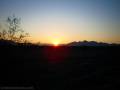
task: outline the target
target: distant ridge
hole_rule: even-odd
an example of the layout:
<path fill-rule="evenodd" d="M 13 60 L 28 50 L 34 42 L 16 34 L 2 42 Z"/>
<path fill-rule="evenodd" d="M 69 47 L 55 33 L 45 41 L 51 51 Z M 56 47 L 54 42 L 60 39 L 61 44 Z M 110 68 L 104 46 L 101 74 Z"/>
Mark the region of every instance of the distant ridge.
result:
<path fill-rule="evenodd" d="M 113 46 L 120 45 L 120 44 L 112 44 L 101 42 L 92 41 L 88 41 L 84 40 L 86 41 L 80 41 L 76 42 L 76 41 L 68 43 L 67 45 L 70 46 Z"/>
<path fill-rule="evenodd" d="M 59 46 L 120 46 L 120 44 L 112 43 L 112 44 L 101 42 L 92 41 L 88 41 L 84 40 L 86 41 L 80 41 L 76 42 L 76 41 L 68 43 L 69 44 L 59 44 Z M 27 43 L 17 43 L 13 41 L 9 40 L 6 40 L 0 39 L 0 46 L 12 46 L 23 45 L 27 46 L 25 45 L 30 46 L 54 46 L 51 44 L 41 44 Z"/>

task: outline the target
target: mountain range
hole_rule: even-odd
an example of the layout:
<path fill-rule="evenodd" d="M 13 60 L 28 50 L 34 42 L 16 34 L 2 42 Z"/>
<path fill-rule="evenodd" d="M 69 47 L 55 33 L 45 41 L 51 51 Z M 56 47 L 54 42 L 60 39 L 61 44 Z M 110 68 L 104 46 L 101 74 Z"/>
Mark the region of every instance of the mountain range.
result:
<path fill-rule="evenodd" d="M 119 45 L 117 44 L 112 44 L 101 42 L 92 41 L 88 41 L 84 40 L 86 41 L 80 41 L 76 42 L 76 41 L 68 43 L 67 45 L 70 46 L 108 46 Z"/>

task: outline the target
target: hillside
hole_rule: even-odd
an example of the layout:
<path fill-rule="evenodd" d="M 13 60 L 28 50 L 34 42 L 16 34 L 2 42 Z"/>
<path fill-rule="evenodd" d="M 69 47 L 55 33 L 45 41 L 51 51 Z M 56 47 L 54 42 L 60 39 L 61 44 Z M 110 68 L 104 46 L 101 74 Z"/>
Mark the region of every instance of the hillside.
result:
<path fill-rule="evenodd" d="M 0 69 L 1 73 L 0 82 L 0 86 L 22 86 L 26 87 L 28 86 L 32 87 L 36 90 L 45 89 L 59 90 L 68 89 L 76 90 L 81 89 L 105 89 L 116 88 L 119 83 L 120 79 L 119 78 L 119 73 L 118 75 L 120 68 L 119 62 L 120 58 L 119 55 L 120 47 L 118 46 L 97 47 L 82 47 L 62 46 L 57 47 L 49 46 L 40 46 L 16 45 L 6 46 L 4 45 L 5 46 L 0 46 Z"/>

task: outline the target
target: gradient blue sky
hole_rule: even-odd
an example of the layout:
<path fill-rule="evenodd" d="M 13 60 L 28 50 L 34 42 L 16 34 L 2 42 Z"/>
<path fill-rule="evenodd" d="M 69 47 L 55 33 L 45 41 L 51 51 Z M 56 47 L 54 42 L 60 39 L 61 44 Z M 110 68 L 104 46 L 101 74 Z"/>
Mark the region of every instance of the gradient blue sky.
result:
<path fill-rule="evenodd" d="M 120 43 L 120 0 L 0 0 L 0 29 L 1 31 L 4 26 L 4 24 L 7 17 L 12 15 L 15 14 L 16 16 L 21 18 L 21 26 L 25 31 L 29 33 L 31 37 L 29 39 L 34 42 L 38 42 L 39 41 L 43 43 L 55 43 L 53 42 L 67 43 L 73 41 L 91 40 L 98 41 L 107 42 L 112 43 L 110 42 Z"/>

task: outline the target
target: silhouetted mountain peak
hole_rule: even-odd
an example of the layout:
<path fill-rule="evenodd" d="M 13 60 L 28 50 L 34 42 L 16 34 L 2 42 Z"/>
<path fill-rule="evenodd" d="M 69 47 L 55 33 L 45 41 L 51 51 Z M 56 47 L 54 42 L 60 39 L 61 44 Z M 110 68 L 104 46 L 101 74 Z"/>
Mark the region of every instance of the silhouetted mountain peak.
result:
<path fill-rule="evenodd" d="M 69 46 L 109 46 L 113 44 L 111 44 L 100 42 L 93 41 L 89 41 L 83 40 L 85 41 L 80 41 L 76 42 L 76 41 L 66 44 Z"/>

